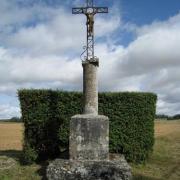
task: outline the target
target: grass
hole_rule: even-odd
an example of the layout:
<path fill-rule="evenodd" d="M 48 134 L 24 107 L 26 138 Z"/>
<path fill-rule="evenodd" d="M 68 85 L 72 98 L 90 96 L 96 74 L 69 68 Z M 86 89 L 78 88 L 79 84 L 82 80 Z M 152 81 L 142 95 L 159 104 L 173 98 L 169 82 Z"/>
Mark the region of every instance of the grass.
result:
<path fill-rule="evenodd" d="M 45 177 L 45 173 L 47 165 L 48 164 L 35 164 L 27 166 L 24 166 L 20 165 L 18 161 L 16 159 L 16 164 L 12 167 L 9 169 L 5 169 L 1 170 L 0 168 L 0 180 L 37 180 L 46 179 Z M 6 158 L 9 159 L 9 157 Z M 1 157 L 0 159 L 1 161 Z"/>
<path fill-rule="evenodd" d="M 155 135 L 156 139 L 153 153 L 145 165 L 137 165 L 131 164 L 133 168 L 133 172 L 135 179 L 146 180 L 179 180 L 180 178 L 180 121 L 157 121 L 155 125 Z"/>
<path fill-rule="evenodd" d="M 133 173 L 134 180 L 180 180 L 180 121 L 155 121 L 155 134 L 156 140 L 153 153 L 150 157 L 148 161 L 143 165 L 139 165 L 131 164 Z M 45 171 L 47 166 L 47 162 L 40 164 L 36 164 L 29 166 L 24 166 L 19 163 L 19 159 L 21 154 L 22 144 L 22 139 L 23 125 L 19 123 L 0 123 L 0 176 L 0 180 L 36 180 L 45 179 Z M 9 169 L 5 169 L 1 168 L 3 163 L 2 162 L 6 162 L 11 161 L 15 163 Z"/>

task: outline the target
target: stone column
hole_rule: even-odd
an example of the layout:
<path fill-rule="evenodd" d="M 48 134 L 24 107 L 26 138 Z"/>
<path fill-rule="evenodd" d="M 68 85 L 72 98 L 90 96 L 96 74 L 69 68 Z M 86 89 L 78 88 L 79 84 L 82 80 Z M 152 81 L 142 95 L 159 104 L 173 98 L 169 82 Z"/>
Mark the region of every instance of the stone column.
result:
<path fill-rule="evenodd" d="M 83 114 L 92 114 L 97 115 L 98 113 L 98 82 L 97 77 L 98 61 L 86 61 L 82 63 L 83 69 L 83 96 L 84 103 L 83 108 Z"/>

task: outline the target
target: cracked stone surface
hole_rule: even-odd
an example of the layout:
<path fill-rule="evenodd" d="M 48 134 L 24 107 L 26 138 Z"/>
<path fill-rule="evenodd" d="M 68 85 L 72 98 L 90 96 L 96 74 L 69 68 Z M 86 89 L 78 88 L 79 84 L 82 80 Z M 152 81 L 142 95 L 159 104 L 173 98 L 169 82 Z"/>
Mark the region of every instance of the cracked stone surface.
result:
<path fill-rule="evenodd" d="M 115 160 L 95 161 L 74 161 L 59 159 L 57 159 L 50 164 L 47 169 L 47 176 L 48 180 L 130 180 L 132 176 L 131 173 L 131 169 L 130 167 L 123 156 L 121 156 Z"/>

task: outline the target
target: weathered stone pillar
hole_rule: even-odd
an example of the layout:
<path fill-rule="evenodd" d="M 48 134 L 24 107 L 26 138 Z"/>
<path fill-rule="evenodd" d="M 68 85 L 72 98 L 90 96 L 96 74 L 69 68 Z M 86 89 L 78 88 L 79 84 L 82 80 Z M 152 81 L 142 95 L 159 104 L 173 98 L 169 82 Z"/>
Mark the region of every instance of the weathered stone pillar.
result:
<path fill-rule="evenodd" d="M 108 160 L 109 158 L 109 121 L 108 117 L 100 115 L 94 115 L 88 114 L 86 115 L 76 115 L 71 118 L 70 125 L 69 149 L 70 159 L 73 160 Z"/>
<path fill-rule="evenodd" d="M 98 62 L 96 61 L 86 61 L 82 63 L 83 69 L 83 94 L 84 98 L 83 114 L 92 114 L 97 115 L 98 113 L 98 83 L 97 76 Z"/>

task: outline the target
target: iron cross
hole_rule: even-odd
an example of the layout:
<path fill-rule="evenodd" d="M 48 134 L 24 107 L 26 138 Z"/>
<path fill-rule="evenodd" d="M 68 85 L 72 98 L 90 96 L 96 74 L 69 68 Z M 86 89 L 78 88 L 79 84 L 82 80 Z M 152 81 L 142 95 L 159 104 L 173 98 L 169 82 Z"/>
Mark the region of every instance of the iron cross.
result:
<path fill-rule="evenodd" d="M 84 61 L 95 61 L 99 59 L 94 56 L 94 18 L 95 14 L 100 13 L 108 13 L 108 8 L 106 7 L 94 7 L 94 0 L 86 0 L 86 7 L 82 7 L 72 8 L 72 14 L 82 14 L 86 15 L 87 19 L 86 26 L 87 24 L 87 44 L 88 45 L 84 46 L 84 51 L 81 55 L 81 58 L 86 52 L 86 56 L 85 56 L 81 59 Z"/>

